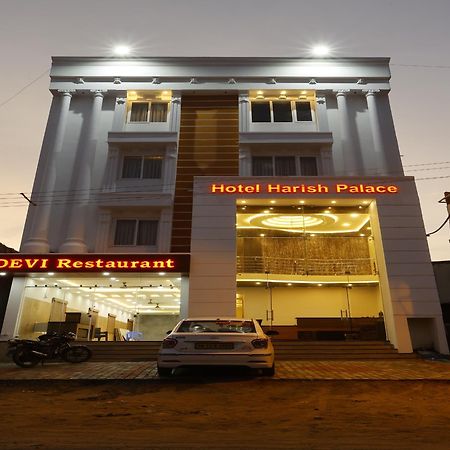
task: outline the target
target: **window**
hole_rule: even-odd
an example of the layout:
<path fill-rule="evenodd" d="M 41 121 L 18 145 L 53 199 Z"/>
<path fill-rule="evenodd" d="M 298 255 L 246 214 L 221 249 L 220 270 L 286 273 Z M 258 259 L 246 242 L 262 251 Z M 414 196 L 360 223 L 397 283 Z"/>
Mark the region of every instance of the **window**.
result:
<path fill-rule="evenodd" d="M 132 102 L 131 107 L 130 118 L 130 122 L 166 122 L 168 113 L 168 102 Z"/>
<path fill-rule="evenodd" d="M 273 100 L 269 101 L 253 101 L 251 104 L 251 108 L 252 122 L 300 122 L 312 122 L 313 120 L 311 105 L 311 102 L 305 101 L 288 101 Z"/>
<path fill-rule="evenodd" d="M 156 245 L 158 221 L 155 220 L 121 219 L 116 221 L 116 226 L 114 240 L 114 245 L 132 246 L 141 245 Z"/>
<path fill-rule="evenodd" d="M 266 101 L 268 102 L 252 102 L 251 106 L 252 116 L 252 121 L 255 122 L 271 122 L 271 117 L 270 102 Z"/>
<path fill-rule="evenodd" d="M 123 159 L 122 174 L 122 178 L 133 178 L 156 179 L 162 178 L 162 162 L 163 158 L 160 156 L 125 156 Z"/>
<path fill-rule="evenodd" d="M 317 176 L 318 174 L 317 161 L 316 157 L 277 156 L 254 156 L 252 159 L 252 175 L 255 176 Z"/>

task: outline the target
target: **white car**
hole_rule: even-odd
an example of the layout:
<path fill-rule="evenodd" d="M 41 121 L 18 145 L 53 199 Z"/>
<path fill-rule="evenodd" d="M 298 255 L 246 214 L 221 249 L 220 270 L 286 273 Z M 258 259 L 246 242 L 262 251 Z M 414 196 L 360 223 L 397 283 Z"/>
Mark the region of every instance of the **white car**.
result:
<path fill-rule="evenodd" d="M 256 369 L 261 369 L 263 375 L 273 376 L 275 372 L 274 359 L 274 350 L 270 338 L 266 335 L 257 321 L 253 319 L 226 318 L 188 318 L 179 322 L 168 336 L 163 340 L 158 357 L 157 368 L 159 376 L 164 377 L 171 375 L 172 369 L 189 366 L 244 366 Z"/>

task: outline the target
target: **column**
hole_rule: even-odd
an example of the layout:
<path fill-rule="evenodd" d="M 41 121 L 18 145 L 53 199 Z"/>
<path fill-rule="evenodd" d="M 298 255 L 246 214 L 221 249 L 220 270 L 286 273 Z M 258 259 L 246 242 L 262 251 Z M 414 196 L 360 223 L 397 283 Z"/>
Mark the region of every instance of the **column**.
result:
<path fill-rule="evenodd" d="M 326 100 L 326 96 L 317 96 L 316 99 L 316 115 L 317 131 L 322 132 L 330 132 L 327 112 Z"/>
<path fill-rule="evenodd" d="M 172 97 L 171 103 L 171 107 L 169 123 L 169 131 L 174 132 L 179 132 L 180 124 L 181 102 L 181 94 L 178 92 L 173 92 Z"/>
<path fill-rule="evenodd" d="M 250 113 L 249 114 L 250 107 L 250 103 L 248 93 L 239 95 L 239 132 L 245 132 L 249 131 L 249 127 Z"/>
<path fill-rule="evenodd" d="M 336 160 L 342 159 L 344 165 L 337 168 L 337 175 L 358 175 L 355 165 L 355 157 L 356 157 L 354 141 L 352 133 L 352 128 L 350 118 L 350 110 L 349 112 L 347 97 L 350 91 L 349 89 L 335 90 L 337 100 L 338 112 L 340 124 L 341 142 L 341 150 L 335 159 Z"/>
<path fill-rule="evenodd" d="M 30 206 L 30 208 L 34 208 L 31 229 L 29 235 L 21 247 L 22 253 L 48 253 L 50 249 L 48 238 L 48 232 L 50 220 L 52 192 L 54 191 L 56 178 L 56 160 L 57 154 L 61 152 L 70 104 L 72 95 L 75 91 L 63 90 L 58 92 L 59 96 L 59 102 L 57 110 L 55 111 L 56 121 L 53 135 L 49 143 L 44 140 L 43 151 L 45 145 L 45 167 L 42 174 L 42 178 L 37 192 L 33 192 L 34 201 L 37 206 Z M 44 197 L 39 197 L 41 192 Z"/>
<path fill-rule="evenodd" d="M 377 94 L 381 91 L 377 90 L 369 90 L 365 91 L 371 128 L 374 147 L 374 154 L 373 163 L 378 173 L 387 173 L 389 169 L 385 156 L 385 151 L 383 142 L 382 131 L 379 115 L 379 108 L 377 100 Z"/>
<path fill-rule="evenodd" d="M 97 90 L 92 92 L 93 97 L 90 116 L 86 125 L 83 130 L 78 149 L 78 154 L 75 160 L 72 184 L 73 193 L 71 209 L 69 214 L 68 229 L 65 241 L 59 249 L 61 253 L 86 253 L 88 250 L 86 243 L 86 224 L 89 201 L 91 196 L 90 192 L 91 186 L 91 169 L 94 162 L 94 157 L 97 143 L 98 127 L 103 101 L 105 91 Z"/>
<path fill-rule="evenodd" d="M 245 147 L 240 147 L 239 154 L 239 175 L 242 176 L 251 176 L 252 174 L 252 163 L 251 152 L 249 148 Z"/>
<path fill-rule="evenodd" d="M 126 91 L 123 97 L 117 97 L 116 99 L 113 119 L 112 128 L 112 132 L 119 132 L 123 131 L 126 121 L 126 109 L 127 104 Z"/>
<path fill-rule="evenodd" d="M 163 165 L 163 176 L 161 181 L 163 185 L 161 188 L 162 192 L 169 193 L 173 195 L 175 188 L 177 164 L 177 148 L 176 144 L 169 144 L 166 148 Z"/>

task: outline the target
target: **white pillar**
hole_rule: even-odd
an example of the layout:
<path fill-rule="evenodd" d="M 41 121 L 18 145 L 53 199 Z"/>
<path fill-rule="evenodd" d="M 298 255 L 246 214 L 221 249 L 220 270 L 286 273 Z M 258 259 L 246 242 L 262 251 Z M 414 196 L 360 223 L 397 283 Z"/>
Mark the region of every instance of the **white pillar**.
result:
<path fill-rule="evenodd" d="M 249 131 L 250 113 L 249 111 L 250 107 L 250 103 L 248 93 L 239 95 L 239 132 L 245 132 Z"/>
<path fill-rule="evenodd" d="M 189 277 L 187 276 L 182 276 L 180 286 L 180 320 L 184 319 L 189 317 Z"/>
<path fill-rule="evenodd" d="M 251 152 L 249 148 L 245 147 L 241 147 L 239 151 L 239 175 L 242 176 L 252 176 L 252 163 Z"/>
<path fill-rule="evenodd" d="M 350 91 L 347 89 L 335 91 L 337 100 L 338 112 L 340 124 L 341 142 L 341 155 L 344 165 L 345 175 L 355 175 L 353 157 L 354 159 L 354 146 L 348 107 L 347 96 Z M 344 175 L 344 173 L 338 173 L 338 175 Z"/>
<path fill-rule="evenodd" d="M 52 194 L 55 188 L 56 172 L 56 156 L 62 149 L 68 114 L 73 91 L 66 90 L 58 91 L 60 95 L 60 99 L 56 115 L 57 119 L 54 130 L 53 139 L 48 143 L 48 147 L 45 153 L 45 167 L 42 174 L 42 178 L 38 192 L 34 191 L 32 199 L 36 205 L 29 208 L 34 208 L 31 229 L 28 237 L 20 248 L 23 253 L 48 253 L 50 249 L 48 238 L 48 231 L 50 219 Z M 43 145 L 47 146 L 47 142 Z"/>
<path fill-rule="evenodd" d="M 117 97 L 115 102 L 115 106 L 112 127 L 112 132 L 119 132 L 123 131 L 125 126 L 126 120 L 126 108 L 127 104 L 126 103 L 127 100 L 125 91 L 125 97 Z"/>
<path fill-rule="evenodd" d="M 180 127 L 181 107 L 181 94 L 178 92 L 172 92 L 171 107 L 169 121 L 169 130 L 172 132 L 178 132 Z"/>
<path fill-rule="evenodd" d="M 389 169 L 386 167 L 385 154 L 382 136 L 382 131 L 379 116 L 379 110 L 376 97 L 376 94 L 380 92 L 379 90 L 369 90 L 365 91 L 367 102 L 370 123 L 374 147 L 374 152 L 375 157 L 373 162 L 378 169 L 379 170 L 384 173 Z"/>
<path fill-rule="evenodd" d="M 316 96 L 316 118 L 317 130 L 320 132 L 328 132 L 330 131 L 327 112 L 326 100 L 326 96 Z"/>
<path fill-rule="evenodd" d="M 104 91 L 97 90 L 92 92 L 94 96 L 93 98 L 89 120 L 84 129 L 80 141 L 79 151 L 75 161 L 72 188 L 74 189 L 68 224 L 68 230 L 65 241 L 60 248 L 60 252 L 65 253 L 86 253 L 88 250 L 85 237 L 88 204 L 91 196 L 90 192 L 91 186 L 91 174 L 97 142 L 98 128 L 103 101 Z"/>
<path fill-rule="evenodd" d="M 28 278 L 22 276 L 20 277 L 16 276 L 13 280 L 7 305 L 4 318 L 3 326 L 1 331 L 1 335 L 10 338 L 17 336 L 21 310 L 22 299 Z"/>

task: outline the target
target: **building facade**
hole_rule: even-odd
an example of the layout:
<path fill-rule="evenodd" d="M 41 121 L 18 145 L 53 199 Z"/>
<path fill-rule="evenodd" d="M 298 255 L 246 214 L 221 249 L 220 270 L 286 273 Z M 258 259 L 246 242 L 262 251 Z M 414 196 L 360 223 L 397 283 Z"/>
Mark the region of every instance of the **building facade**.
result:
<path fill-rule="evenodd" d="M 387 339 L 402 353 L 429 346 L 442 353 L 449 353 L 414 178 L 404 176 L 389 103 L 390 80 L 389 61 L 385 58 L 308 59 L 296 58 L 94 58 L 59 57 L 53 59 L 50 88 L 53 98 L 24 232 L 20 258 L 0 258 L 2 270 L 16 272 L 1 334 L 32 337 L 52 327 L 75 327 L 80 339 L 91 339 L 103 333 L 111 339 L 126 336 L 138 339 L 158 340 L 180 317 L 233 315 L 257 318 L 284 337 L 299 339 Z M 74 325 L 67 325 L 68 317 L 75 317 Z"/>

